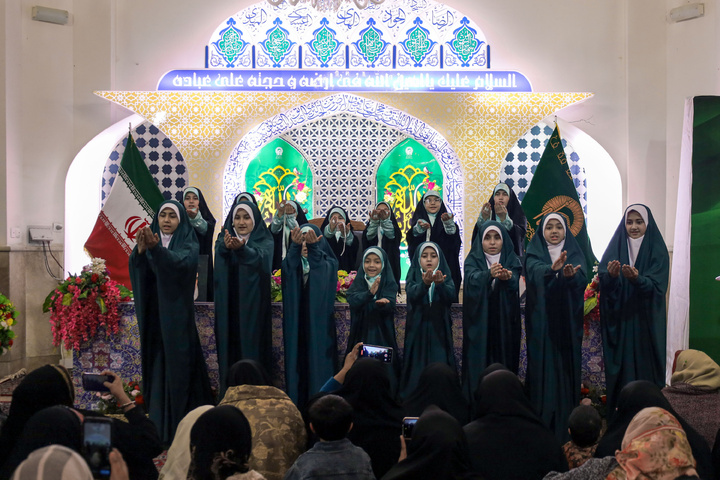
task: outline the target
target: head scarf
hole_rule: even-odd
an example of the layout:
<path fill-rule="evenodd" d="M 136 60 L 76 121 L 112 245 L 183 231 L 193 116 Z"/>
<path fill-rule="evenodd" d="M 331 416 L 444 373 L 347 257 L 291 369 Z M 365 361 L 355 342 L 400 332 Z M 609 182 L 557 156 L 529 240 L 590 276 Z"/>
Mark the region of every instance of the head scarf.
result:
<path fill-rule="evenodd" d="M 425 410 L 418 420 L 413 430 L 413 436 L 407 447 L 407 458 L 400 462 L 390 470 L 383 480 L 393 480 L 426 478 L 439 480 L 459 478 L 470 470 L 469 451 L 467 441 L 461 425 L 449 414 L 436 407 L 432 406 Z"/>
<path fill-rule="evenodd" d="M 375 254 L 380 258 L 381 262 L 381 273 L 374 276 L 370 276 L 366 273 L 364 274 L 364 278 L 367 284 L 370 289 L 378 275 L 382 275 L 383 271 L 385 267 L 385 258 L 384 251 L 377 247 L 368 247 L 363 254 L 362 260 L 363 268 L 363 274 L 364 272 L 364 265 L 366 257 L 370 254 Z"/>
<path fill-rule="evenodd" d="M 491 255 L 483 251 L 486 259 L 488 268 L 489 268 L 494 264 L 499 262 L 502 254 L 502 246 L 501 250 L 498 254 Z M 492 224 L 483 230 L 482 237 L 483 242 L 485 237 L 489 231 L 493 231 L 497 232 L 500 236 L 501 240 L 504 244 L 503 233 L 500 227 Z"/>
<path fill-rule="evenodd" d="M 233 222 L 234 226 L 234 219 L 239 209 L 244 211 L 247 212 L 252 222 L 252 229 L 254 229 L 255 222 L 254 215 L 253 211 L 249 204 L 245 202 L 236 205 L 233 211 L 233 216 L 232 214 Z M 237 237 L 247 242 L 249 238 L 250 234 L 242 235 L 236 230 L 233 225 L 233 229 Z"/>
<path fill-rule="evenodd" d="M 527 219 L 519 201 L 514 191 L 506 183 L 499 183 L 494 189 L 492 194 L 488 200 L 491 207 L 492 213 L 490 220 L 499 221 L 495 212 L 495 194 L 499 189 L 507 192 L 509 196 L 507 206 L 507 213 L 513 223 L 513 228 L 508 233 L 514 248 L 514 253 L 522 258 L 525 248 L 525 241 L 527 229 Z M 476 231 L 479 226 L 476 222 L 473 233 L 473 243 L 476 238 Z M 483 216 L 479 215 L 478 222 L 485 223 L 481 221 Z"/>
<path fill-rule="evenodd" d="M 182 221 L 180 215 L 180 210 L 177 205 L 170 203 L 166 203 L 168 204 L 164 204 L 160 210 L 158 210 L 158 214 L 164 210 L 169 209 L 175 212 L 177 217 L 178 217 L 179 221 Z M 162 245 L 163 247 L 168 248 L 174 232 L 169 234 L 166 234 L 161 231 L 160 234 Z"/>
<path fill-rule="evenodd" d="M 423 206 L 428 198 L 432 196 L 439 198 L 441 201 L 441 210 L 444 205 L 442 198 L 437 191 L 433 190 L 428 190 L 423 196 Z M 442 213 L 439 209 L 438 212 L 434 213 L 426 212 L 431 226 L 434 226 L 437 215 Z M 431 233 L 429 228 L 426 232 L 426 241 L 429 241 Z"/>
<path fill-rule="evenodd" d="M 8 478 L 18 465 L 27 458 L 31 453 L 40 448 L 52 445 L 61 445 L 79 452 L 82 447 L 82 428 L 81 421 L 77 413 L 67 406 L 56 405 L 42 410 L 33 415 L 27 423 L 7 460 L 0 471 L 0 478 Z"/>
<path fill-rule="evenodd" d="M 213 408 L 202 414 L 193 425 L 190 435 L 191 461 L 187 479 L 192 480 L 223 480 L 237 473 L 245 473 L 249 471 L 248 463 L 252 448 L 252 432 L 248 421 L 240 409 L 230 405 L 222 405 Z"/>
<path fill-rule="evenodd" d="M 671 386 L 680 383 L 686 383 L 710 391 L 715 391 L 720 389 L 720 366 L 705 353 L 697 350 L 689 349 L 681 351 L 676 360 L 676 365 L 671 378 Z"/>
<path fill-rule="evenodd" d="M 417 263 L 420 268 L 421 273 L 424 272 L 422 265 L 422 254 L 425 249 L 429 247 L 433 249 L 436 253 L 438 257 L 438 264 L 433 271 L 433 275 L 440 267 L 441 252 L 437 244 L 433 242 L 427 241 L 419 245 L 417 252 L 419 252 Z M 428 290 L 428 295 L 429 303 L 432 303 L 435 286 L 434 281 L 430 286 Z"/>
<path fill-rule="evenodd" d="M 296 227 L 301 227 L 308 223 L 305 213 L 300 204 L 296 201 L 288 199 L 287 204 L 292 204 L 296 211 L 294 215 L 283 215 L 283 228 L 279 233 L 282 241 L 276 245 L 280 245 L 279 250 L 276 246 L 275 256 L 281 260 L 285 258 L 291 241 L 290 236 L 292 230 Z M 273 235 L 278 235 L 277 233 Z"/>
<path fill-rule="evenodd" d="M 547 248 L 551 259 L 551 264 L 555 262 L 558 259 L 562 252 L 568 233 L 565 222 L 563 218 L 560 214 L 552 213 L 547 215 L 544 219 L 542 223 L 542 230 L 540 233 L 544 236 L 545 227 L 549 220 L 554 219 L 559 221 L 563 229 L 565 236 L 558 244 L 554 245 L 549 244 L 546 239 Z"/>
<path fill-rule="evenodd" d="M 634 267 L 637 256 L 644 239 L 644 235 L 636 239 L 631 238 L 628 234 L 627 241 L 629 260 L 630 261 L 629 265 Z M 636 204 L 628 207 L 625 211 L 624 220 L 627 225 L 628 214 L 632 212 L 637 212 L 643 220 L 646 226 L 648 225 L 648 214 L 647 209 L 644 205 Z"/>
<path fill-rule="evenodd" d="M 420 376 L 416 387 L 403 403 L 406 416 L 420 416 L 428 406 L 435 405 L 450 414 L 463 426 L 469 419 L 469 407 L 463 395 L 457 373 L 453 368 L 444 363 L 436 362 L 428 365 L 424 368 Z"/>
<path fill-rule="evenodd" d="M 246 201 L 255 204 L 257 207 L 257 201 L 253 194 L 249 192 L 242 192 L 237 195 L 236 196 L 233 202 L 233 205 L 237 205 L 238 203 L 242 201 Z"/>
<path fill-rule="evenodd" d="M 159 480 L 186 479 L 190 463 L 190 436 L 191 430 L 198 418 L 203 414 L 214 407 L 211 405 L 205 405 L 196 408 L 188 413 L 179 423 L 171 445 L 167 453 L 167 459 L 160 473 Z"/>
<path fill-rule="evenodd" d="M 337 206 L 333 206 L 328 212 L 323 221 L 320 228 L 323 233 L 325 232 L 330 223 L 330 219 L 334 213 L 338 213 L 341 217 L 346 227 L 350 225 L 350 232 L 346 235 L 352 235 L 354 230 L 348 214 L 344 208 Z M 346 237 L 345 232 L 337 228 L 336 229 L 334 235 L 337 242 L 342 242 L 342 250 L 336 253 L 336 256 L 340 262 L 340 256 L 345 255 L 346 245 Z"/>
<path fill-rule="evenodd" d="M 684 475 L 697 475 L 695 468 L 695 461 L 685 433 L 677 420 L 668 411 L 655 407 L 643 409 L 636 415 L 628 426 L 622 442 L 622 450 L 617 451 L 615 455 L 619 465 L 607 476 L 607 480 L 643 479 L 648 478 L 655 480 L 673 480 Z"/>
<path fill-rule="evenodd" d="M 5 462 L 29 419 L 36 413 L 45 408 L 55 405 L 73 406 L 75 395 L 71 377 L 66 368 L 58 365 L 45 365 L 29 373 L 14 390 L 8 416 L 0 431 L 0 466 Z"/>
<path fill-rule="evenodd" d="M 251 359 L 245 359 L 239 361 L 232 365 L 228 371 L 227 378 L 227 383 L 228 387 L 247 385 L 272 386 L 271 378 L 265 369 L 258 361 Z"/>
<path fill-rule="evenodd" d="M 192 192 L 193 193 L 199 198 L 200 196 L 199 191 L 197 188 L 193 187 L 187 187 L 183 192 L 183 196 L 182 194 L 183 201 L 184 201 L 188 193 Z"/>
<path fill-rule="evenodd" d="M 399 230 L 392 206 L 388 202 L 382 201 L 376 204 L 375 209 L 377 209 L 379 205 L 383 204 L 387 206 L 389 211 L 389 215 L 388 219 L 390 219 L 393 224 L 394 228 L 396 231 L 396 238 L 399 238 L 400 236 Z M 383 248 L 382 244 L 382 240 L 384 235 L 383 229 L 378 227 L 377 234 L 378 241 L 377 246 Z"/>
<path fill-rule="evenodd" d="M 11 480 L 92 480 L 93 476 L 84 458 L 74 450 L 60 445 L 53 445 L 33 451 L 18 467 Z"/>
<path fill-rule="evenodd" d="M 216 219 L 210 210 L 205 200 L 202 192 L 199 188 L 195 187 L 189 187 L 184 190 L 182 199 L 183 207 L 185 196 L 189 190 L 197 195 L 199 200 L 198 208 L 198 212 L 201 216 L 201 218 L 205 219 L 208 224 L 209 230 L 212 226 L 213 230 L 216 223 Z"/>
<path fill-rule="evenodd" d="M 493 196 L 499 191 L 497 190 L 502 190 L 506 192 L 510 197 L 511 193 L 511 190 L 507 184 L 503 183 L 499 183 L 494 189 L 493 192 Z"/>

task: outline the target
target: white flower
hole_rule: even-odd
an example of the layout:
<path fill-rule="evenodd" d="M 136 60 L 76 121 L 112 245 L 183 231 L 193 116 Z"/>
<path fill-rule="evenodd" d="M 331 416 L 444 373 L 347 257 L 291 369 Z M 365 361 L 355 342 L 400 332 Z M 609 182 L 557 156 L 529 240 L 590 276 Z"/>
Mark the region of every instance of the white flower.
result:
<path fill-rule="evenodd" d="M 4 321 L 0 321 L 0 326 L 3 328 L 7 328 L 8 326 L 7 322 L 3 320 Z"/>
<path fill-rule="evenodd" d="M 138 390 L 134 390 L 131 392 L 131 396 L 136 397 L 139 393 L 140 395 L 140 391 Z"/>
<path fill-rule="evenodd" d="M 295 200 L 300 203 L 305 203 L 307 199 L 307 196 L 305 192 L 303 191 L 299 191 L 295 196 Z"/>

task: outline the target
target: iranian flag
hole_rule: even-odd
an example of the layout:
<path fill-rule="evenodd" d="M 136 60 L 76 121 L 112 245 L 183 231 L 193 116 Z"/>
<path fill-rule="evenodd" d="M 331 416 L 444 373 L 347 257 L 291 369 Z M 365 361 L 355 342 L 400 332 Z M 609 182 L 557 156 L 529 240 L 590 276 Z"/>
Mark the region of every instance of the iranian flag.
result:
<path fill-rule="evenodd" d="M 98 217 L 92 232 L 84 246 L 91 256 L 105 259 L 111 278 L 131 289 L 128 265 L 129 256 L 134 248 L 137 232 L 142 228 L 150 225 L 158 207 L 164 198 L 142 158 L 131 134 L 129 134 L 118 172 L 110 193 Z"/>

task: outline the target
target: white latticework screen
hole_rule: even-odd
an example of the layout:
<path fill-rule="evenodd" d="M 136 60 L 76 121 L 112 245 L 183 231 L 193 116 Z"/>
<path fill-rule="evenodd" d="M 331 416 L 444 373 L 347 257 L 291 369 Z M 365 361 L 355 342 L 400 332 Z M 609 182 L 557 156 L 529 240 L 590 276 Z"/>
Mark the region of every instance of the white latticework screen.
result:
<path fill-rule="evenodd" d="M 358 116 L 343 113 L 317 120 L 292 129 L 281 137 L 296 147 L 308 162 L 313 172 L 314 203 L 313 208 L 315 217 L 323 217 L 334 204 L 345 208 L 353 220 L 365 221 L 368 214 L 374 204 L 375 186 L 375 174 L 378 165 L 391 149 L 407 137 L 397 130 Z"/>

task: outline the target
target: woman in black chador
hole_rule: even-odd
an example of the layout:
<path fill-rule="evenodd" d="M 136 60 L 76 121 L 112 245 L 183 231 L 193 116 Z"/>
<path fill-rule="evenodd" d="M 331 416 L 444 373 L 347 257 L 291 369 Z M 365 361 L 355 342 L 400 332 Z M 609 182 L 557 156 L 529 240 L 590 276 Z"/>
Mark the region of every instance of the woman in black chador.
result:
<path fill-rule="evenodd" d="M 214 298 L 213 265 L 213 245 L 216 220 L 209 208 L 200 189 L 196 187 L 187 187 L 183 193 L 183 203 L 199 243 L 199 255 L 205 255 L 207 259 L 207 294 L 206 301 L 212 302 Z"/>

